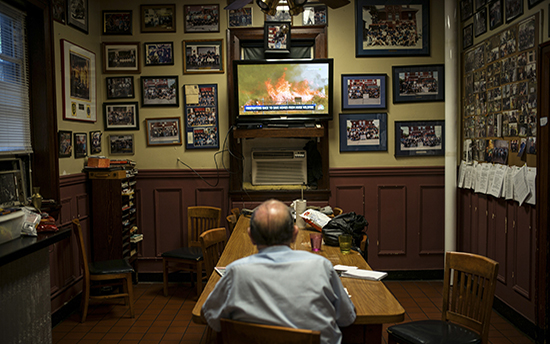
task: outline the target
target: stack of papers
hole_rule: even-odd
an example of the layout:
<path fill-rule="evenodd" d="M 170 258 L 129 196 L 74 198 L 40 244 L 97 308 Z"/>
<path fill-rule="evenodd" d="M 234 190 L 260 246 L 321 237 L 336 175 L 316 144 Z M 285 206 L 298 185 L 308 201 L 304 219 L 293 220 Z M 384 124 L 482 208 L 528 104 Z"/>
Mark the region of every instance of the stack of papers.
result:
<path fill-rule="evenodd" d="M 339 265 L 334 266 L 336 271 L 341 272 L 341 276 L 344 277 L 363 279 L 378 281 L 384 278 L 388 275 L 386 272 L 374 271 L 370 270 L 358 269 L 357 267 L 351 266 Z"/>

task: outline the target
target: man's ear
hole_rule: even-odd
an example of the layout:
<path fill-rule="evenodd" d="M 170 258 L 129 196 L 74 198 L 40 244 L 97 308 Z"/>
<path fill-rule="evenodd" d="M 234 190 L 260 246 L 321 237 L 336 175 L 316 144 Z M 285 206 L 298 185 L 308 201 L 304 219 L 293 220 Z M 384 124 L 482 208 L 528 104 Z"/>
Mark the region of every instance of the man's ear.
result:
<path fill-rule="evenodd" d="M 247 232 L 251 241 L 253 245 L 257 245 L 256 244 L 251 234 L 251 231 L 249 226 L 247 229 Z"/>
<path fill-rule="evenodd" d="M 296 239 L 299 232 L 299 228 L 295 225 L 293 227 L 294 230 L 293 231 L 292 243 L 295 242 Z"/>

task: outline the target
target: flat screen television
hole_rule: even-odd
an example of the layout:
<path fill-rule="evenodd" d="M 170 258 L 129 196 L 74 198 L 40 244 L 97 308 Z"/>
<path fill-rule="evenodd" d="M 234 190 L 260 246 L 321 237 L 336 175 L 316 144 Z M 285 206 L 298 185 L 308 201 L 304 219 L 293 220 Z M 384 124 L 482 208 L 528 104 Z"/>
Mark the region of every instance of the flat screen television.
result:
<path fill-rule="evenodd" d="M 333 116 L 333 59 L 311 59 L 307 60 L 242 60 L 234 61 L 233 69 L 234 83 L 234 102 L 237 124 L 244 124 L 253 123 L 261 125 L 268 125 L 274 123 L 301 123 L 314 122 L 322 120 L 331 120 Z"/>

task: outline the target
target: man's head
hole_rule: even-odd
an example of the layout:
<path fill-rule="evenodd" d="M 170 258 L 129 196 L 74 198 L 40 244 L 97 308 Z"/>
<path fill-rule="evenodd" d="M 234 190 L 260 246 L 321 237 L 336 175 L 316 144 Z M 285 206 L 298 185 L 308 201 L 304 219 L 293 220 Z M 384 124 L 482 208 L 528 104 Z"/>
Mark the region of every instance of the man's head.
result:
<path fill-rule="evenodd" d="M 289 245 L 295 240 L 298 230 L 294 223 L 290 208 L 282 202 L 272 199 L 261 204 L 253 213 L 250 221 L 249 234 L 254 244 L 258 246 Z"/>

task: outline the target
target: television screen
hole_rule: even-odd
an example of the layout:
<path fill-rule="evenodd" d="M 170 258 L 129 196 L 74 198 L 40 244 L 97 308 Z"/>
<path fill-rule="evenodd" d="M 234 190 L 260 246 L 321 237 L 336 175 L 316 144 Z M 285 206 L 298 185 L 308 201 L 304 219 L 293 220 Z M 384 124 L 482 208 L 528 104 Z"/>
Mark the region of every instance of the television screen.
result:
<path fill-rule="evenodd" d="M 333 59 L 318 59 L 316 60 L 265 60 L 260 61 L 248 60 L 235 61 L 234 70 L 235 102 L 237 106 L 237 122 L 264 121 L 312 121 L 332 118 Z"/>

